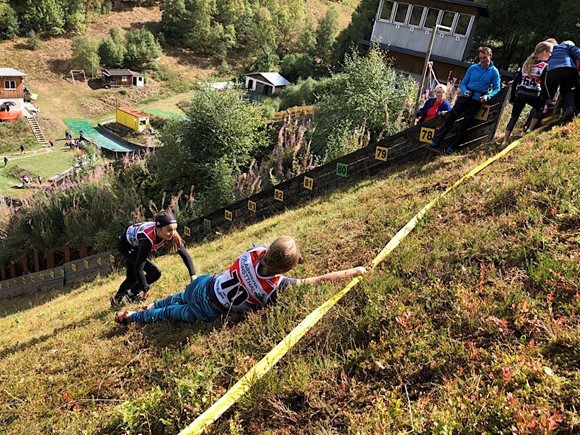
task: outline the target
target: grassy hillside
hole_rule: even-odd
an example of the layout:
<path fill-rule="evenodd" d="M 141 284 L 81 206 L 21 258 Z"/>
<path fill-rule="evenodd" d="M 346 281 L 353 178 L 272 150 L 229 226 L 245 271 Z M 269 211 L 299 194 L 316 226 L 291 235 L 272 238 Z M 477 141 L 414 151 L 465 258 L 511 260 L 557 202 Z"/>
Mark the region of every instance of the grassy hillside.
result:
<path fill-rule="evenodd" d="M 526 142 L 442 201 L 392 255 L 310 332 L 248 395 L 212 426 L 210 433 L 236 434 L 433 433 L 577 433 L 580 427 L 580 290 L 580 146 L 580 121 Z M 212 324 L 177 325 L 163 324 L 126 328 L 115 325 L 108 301 L 123 278 L 119 274 L 73 289 L 64 289 L 1 303 L 0 427 L 3 433 L 177 433 L 216 400 L 312 310 L 342 287 L 338 285 L 293 289 L 282 295 L 278 304 L 237 323 L 229 320 Z M 348 191 L 333 193 L 302 208 L 190 248 L 199 273 L 212 273 L 225 268 L 253 242 L 267 242 L 284 233 L 297 236 L 306 259 L 294 275 L 302 277 L 356 264 L 367 265 L 383 246 L 424 204 L 496 150 L 492 144 L 465 155 L 436 158 L 429 153 L 421 163 L 363 182 Z M 187 273 L 178 256 L 159 258 L 158 263 L 165 274 L 152 290 L 155 299 L 182 289 Z"/>

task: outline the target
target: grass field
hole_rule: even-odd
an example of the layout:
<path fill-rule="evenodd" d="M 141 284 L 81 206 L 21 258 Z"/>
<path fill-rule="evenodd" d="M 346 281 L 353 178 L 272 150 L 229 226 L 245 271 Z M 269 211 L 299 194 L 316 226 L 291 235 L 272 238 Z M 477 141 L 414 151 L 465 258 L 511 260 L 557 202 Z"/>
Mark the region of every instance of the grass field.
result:
<path fill-rule="evenodd" d="M 580 288 L 580 126 L 580 121 L 537 137 L 529 135 L 515 151 L 470 180 L 436 206 L 390 256 L 339 304 L 241 401 L 212 426 L 208 433 L 239 434 L 431 433 L 436 434 L 577 433 L 580 428 Z M 187 325 L 162 324 L 122 327 L 114 324 L 108 300 L 123 279 L 119 274 L 83 285 L 1 302 L 0 426 L 5 433 L 116 433 L 175 434 L 211 405 L 312 310 L 343 287 L 336 285 L 302 287 L 285 292 L 277 304 L 243 320 Z M 300 242 L 305 260 L 292 275 L 302 277 L 360 264 L 367 266 L 384 245 L 413 215 L 442 190 L 498 150 L 492 143 L 464 154 L 437 158 L 429 153 L 422 161 L 365 181 L 344 192 L 335 192 L 306 206 L 189 248 L 199 273 L 219 272 L 254 242 L 267 242 L 282 234 L 293 234 Z M 157 259 L 164 276 L 152 287 L 154 300 L 182 289 L 188 272 L 175 255 Z"/>

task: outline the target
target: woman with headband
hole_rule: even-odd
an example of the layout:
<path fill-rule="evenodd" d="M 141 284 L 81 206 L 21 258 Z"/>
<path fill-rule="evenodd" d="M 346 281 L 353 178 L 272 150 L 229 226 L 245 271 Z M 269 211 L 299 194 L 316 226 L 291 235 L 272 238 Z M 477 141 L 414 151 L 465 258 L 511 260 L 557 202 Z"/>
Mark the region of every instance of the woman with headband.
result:
<path fill-rule="evenodd" d="M 183 240 L 177 232 L 177 221 L 174 215 L 168 212 L 162 211 L 155 216 L 154 221 L 134 224 L 127 229 L 124 234 L 118 237 L 117 245 L 120 253 L 127 259 L 126 278 L 120 286 L 117 292 L 111 299 L 111 307 L 120 307 L 124 299 L 128 302 L 141 302 L 147 298 L 150 286 L 160 278 L 161 272 L 157 266 L 149 260 L 149 254 L 164 246 L 168 246 L 170 252 L 179 254 L 187 268 L 192 282 L 196 277 L 195 270 L 192 259 L 185 248 Z"/>

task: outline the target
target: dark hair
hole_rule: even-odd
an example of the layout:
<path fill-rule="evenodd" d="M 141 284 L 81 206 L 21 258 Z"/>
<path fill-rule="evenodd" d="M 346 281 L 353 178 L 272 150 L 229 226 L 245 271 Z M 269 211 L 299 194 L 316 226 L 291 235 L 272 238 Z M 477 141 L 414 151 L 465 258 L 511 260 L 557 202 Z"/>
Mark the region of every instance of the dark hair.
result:
<path fill-rule="evenodd" d="M 478 50 L 479 53 L 484 53 L 484 54 L 492 56 L 493 55 L 492 52 L 491 48 L 487 47 L 479 47 Z"/>
<path fill-rule="evenodd" d="M 172 224 L 177 224 L 176 217 L 171 213 L 164 210 L 155 215 L 154 220 L 156 224 L 156 228 L 160 228 Z M 183 240 L 177 231 L 176 231 L 172 238 L 164 243 L 166 247 L 167 245 L 169 252 L 174 253 L 184 244 Z"/>

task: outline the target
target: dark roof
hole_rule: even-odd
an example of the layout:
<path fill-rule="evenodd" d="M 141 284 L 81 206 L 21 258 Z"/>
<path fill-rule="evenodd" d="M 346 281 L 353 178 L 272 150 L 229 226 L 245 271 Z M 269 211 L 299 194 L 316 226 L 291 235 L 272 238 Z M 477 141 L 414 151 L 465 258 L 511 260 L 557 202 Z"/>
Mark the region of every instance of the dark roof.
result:
<path fill-rule="evenodd" d="M 129 69 L 102 69 L 102 71 L 103 75 L 108 76 L 142 76 L 142 74 L 133 71 Z"/>

